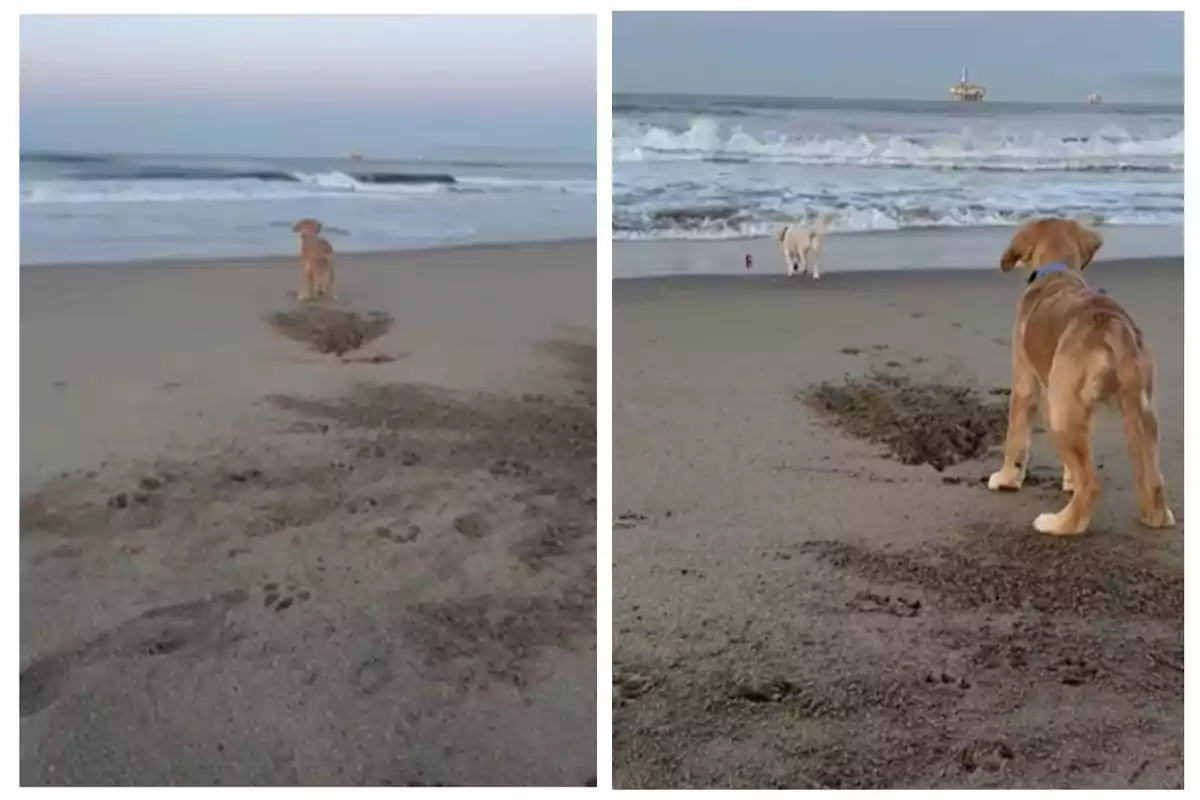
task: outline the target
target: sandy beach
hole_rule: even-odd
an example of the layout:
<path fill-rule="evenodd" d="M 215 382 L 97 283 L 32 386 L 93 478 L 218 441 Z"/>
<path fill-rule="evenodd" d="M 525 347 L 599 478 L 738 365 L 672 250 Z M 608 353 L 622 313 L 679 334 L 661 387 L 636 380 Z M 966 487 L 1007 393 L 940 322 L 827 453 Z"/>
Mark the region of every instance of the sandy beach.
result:
<path fill-rule="evenodd" d="M 337 261 L 338 299 L 329 319 L 274 317 L 294 312 L 295 258 L 214 262 L 28 267 L 21 274 L 20 748 L 22 785 L 582 785 L 595 779 L 595 245 L 583 241 L 344 256 Z M 292 337 L 330 319 L 360 325 L 361 345 L 330 354 Z"/>
<path fill-rule="evenodd" d="M 740 271 L 746 243 L 622 243 L 614 249 L 614 275 L 700 271 L 732 273 L 618 280 L 613 285 L 614 786 L 627 788 L 1181 788 L 1183 783 L 1184 302 L 1182 258 L 1131 258 L 1120 246 L 1086 271 L 1089 282 L 1119 299 L 1141 324 L 1158 358 L 1162 464 L 1178 526 L 1166 532 L 1140 528 L 1119 417 L 1102 414 L 1094 438 L 1104 486 L 1099 511 L 1087 536 L 1057 540 L 1032 531 L 1032 518 L 1063 503 L 1052 445 L 1037 427 L 1031 478 L 1019 494 L 988 493 L 985 478 L 997 465 L 1009 382 L 1011 326 L 1023 277 L 983 269 L 870 271 L 839 262 L 834 249 L 875 248 L 865 265 L 887 256 L 920 264 L 901 235 L 831 237 L 821 280 L 787 279 L 771 242 L 756 242 L 755 271 Z M 900 404 L 907 416 L 870 442 L 839 427 L 835 399 L 866 386 Z M 949 409 L 962 416 L 950 429 L 933 431 L 948 460 L 913 445 L 911 433 L 929 434 Z M 967 268 L 995 262 L 1000 250 L 984 242 Z"/>

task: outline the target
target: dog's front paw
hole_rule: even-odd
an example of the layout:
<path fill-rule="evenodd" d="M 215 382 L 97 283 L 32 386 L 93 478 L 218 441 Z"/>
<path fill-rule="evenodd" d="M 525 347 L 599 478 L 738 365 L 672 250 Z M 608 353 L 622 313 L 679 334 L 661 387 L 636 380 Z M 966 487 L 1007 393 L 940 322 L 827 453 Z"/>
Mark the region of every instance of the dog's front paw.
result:
<path fill-rule="evenodd" d="M 1036 517 L 1033 524 L 1034 529 L 1041 533 L 1060 536 L 1067 535 L 1076 535 L 1084 533 L 1085 528 L 1078 525 L 1071 526 L 1063 513 L 1043 513 Z"/>
<path fill-rule="evenodd" d="M 993 473 L 988 480 L 988 489 L 994 491 L 1016 491 L 1021 488 L 1025 476 L 1023 470 L 1012 470 L 1003 468 Z"/>
<path fill-rule="evenodd" d="M 1149 513 L 1143 514 L 1139 517 L 1139 521 L 1147 527 L 1158 529 L 1174 527 L 1175 519 L 1173 514 L 1169 508 L 1164 507 L 1160 509 L 1155 509 Z"/>

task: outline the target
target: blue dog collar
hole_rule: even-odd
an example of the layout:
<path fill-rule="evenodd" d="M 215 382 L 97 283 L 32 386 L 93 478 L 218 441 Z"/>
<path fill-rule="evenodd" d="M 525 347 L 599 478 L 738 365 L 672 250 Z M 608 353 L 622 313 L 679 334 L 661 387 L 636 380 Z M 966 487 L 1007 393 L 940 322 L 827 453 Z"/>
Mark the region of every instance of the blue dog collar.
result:
<path fill-rule="evenodd" d="M 1031 284 L 1044 273 L 1060 272 L 1064 272 L 1068 271 L 1066 265 L 1060 262 L 1041 267 L 1031 273 L 1030 277 L 1028 282 Z M 1095 288 L 1093 291 L 1097 294 L 1103 296 L 1107 296 L 1107 291 L 1103 288 Z"/>
<path fill-rule="evenodd" d="M 1036 280 L 1043 274 L 1055 272 L 1065 272 L 1069 270 L 1064 263 L 1059 262 L 1040 267 L 1031 273 L 1028 283 L 1032 284 Z"/>

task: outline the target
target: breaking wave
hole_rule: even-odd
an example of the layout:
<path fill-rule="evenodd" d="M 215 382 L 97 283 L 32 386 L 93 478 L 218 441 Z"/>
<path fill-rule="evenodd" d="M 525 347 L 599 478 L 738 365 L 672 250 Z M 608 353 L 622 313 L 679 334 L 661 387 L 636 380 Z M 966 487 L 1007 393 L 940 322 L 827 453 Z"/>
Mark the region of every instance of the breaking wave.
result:
<path fill-rule="evenodd" d="M 1137 172 L 1183 172 L 1183 131 L 1160 138 L 1136 138 L 1117 125 L 1108 125 L 1086 135 L 1050 135 L 1042 132 L 975 134 L 967 127 L 956 133 L 941 132 L 923 134 L 861 134 L 836 137 L 775 133 L 751 134 L 738 125 L 726 126 L 711 117 L 692 118 L 687 129 L 676 129 L 628 119 L 614 120 L 613 162 L 674 161 L 698 161 L 714 163 L 779 164 L 929 169 L 933 170 Z"/>
<path fill-rule="evenodd" d="M 663 208 L 640 211 L 614 209 L 612 233 L 616 239 L 742 239 L 771 235 L 782 224 L 810 224 L 825 213 L 831 216 L 830 231 L 847 233 L 914 228 L 959 228 L 1016 225 L 1030 218 L 1048 216 L 1090 216 L 1099 225 L 1162 224 L 1166 222 L 1183 223 L 1183 206 L 1181 200 L 1178 205 L 1167 207 L 1160 205 L 1134 206 L 1107 213 L 1099 213 L 1087 207 L 1065 208 L 1058 206 L 1000 209 L 988 209 L 981 205 L 959 205 L 935 209 L 927 206 L 897 207 L 880 203 L 851 207 L 841 204 L 840 208 L 808 206 L 794 214 L 768 213 L 730 206 Z"/>

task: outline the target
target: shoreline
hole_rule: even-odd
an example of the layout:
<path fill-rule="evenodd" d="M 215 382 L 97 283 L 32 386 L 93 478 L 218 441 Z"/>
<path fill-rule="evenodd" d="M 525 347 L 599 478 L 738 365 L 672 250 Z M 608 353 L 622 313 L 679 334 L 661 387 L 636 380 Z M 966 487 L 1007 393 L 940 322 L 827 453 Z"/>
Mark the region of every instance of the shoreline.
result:
<path fill-rule="evenodd" d="M 821 282 L 846 274 L 896 272 L 991 270 L 998 272 L 998 260 L 1016 228 L 995 226 L 972 228 L 909 229 L 896 231 L 830 232 L 822 240 L 820 258 Z M 633 240 L 613 239 L 613 279 L 676 276 L 762 276 L 786 278 L 781 251 L 773 236 L 727 240 Z M 1098 230 L 1106 240 L 1096 263 L 1182 258 L 1184 253 L 1184 226 L 1146 226 L 1098 226 Z M 743 265 L 746 254 L 752 256 L 755 266 L 748 272 Z M 809 280 L 801 274 L 792 280 Z"/>
<path fill-rule="evenodd" d="M 968 276 L 974 279 L 991 274 L 986 268 L 966 266 L 908 269 L 896 268 L 879 268 L 855 270 L 842 273 L 823 273 L 820 281 L 814 282 L 804 274 L 792 277 L 782 274 L 772 274 L 686 273 L 613 277 L 613 283 L 648 284 L 660 282 L 676 285 L 686 282 L 699 286 L 719 284 L 757 286 L 794 283 L 800 288 L 810 283 L 816 283 L 818 289 L 824 284 L 835 282 L 870 283 L 902 276 L 906 282 L 925 280 L 937 281 Z M 1086 278 L 1106 268 L 1168 269 L 1175 267 L 1184 268 L 1184 255 L 1174 256 L 1127 257 L 1113 259 L 1097 259 L 1083 272 Z M 1019 272 L 1026 273 L 1025 269 L 1015 269 L 1005 274 L 995 267 L 994 276 L 1007 280 Z"/>
<path fill-rule="evenodd" d="M 271 255 L 221 256 L 211 258 L 183 256 L 141 258 L 121 260 L 32 262 L 19 264 L 19 269 L 46 269 L 59 270 L 73 268 L 99 269 L 124 268 L 166 268 L 170 269 L 233 265 L 260 266 L 277 264 L 280 260 L 295 260 L 298 256 L 298 245 L 296 251 Z M 386 257 L 438 254 L 473 254 L 485 249 L 509 252 L 514 250 L 565 247 L 594 244 L 596 237 L 570 237 L 566 238 L 489 243 L 483 242 L 403 249 L 360 251 L 335 251 L 334 258 L 341 263 L 358 260 L 371 261 Z"/>

